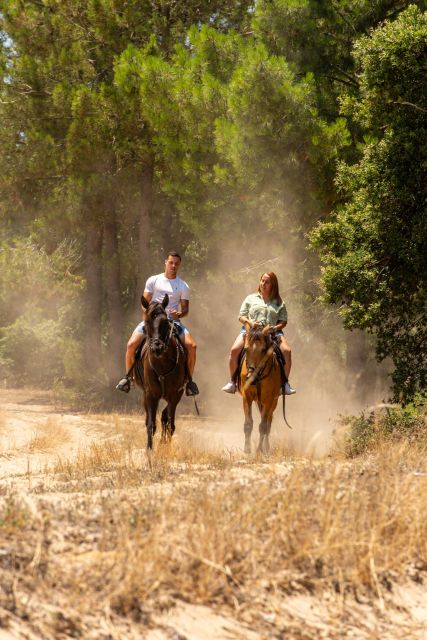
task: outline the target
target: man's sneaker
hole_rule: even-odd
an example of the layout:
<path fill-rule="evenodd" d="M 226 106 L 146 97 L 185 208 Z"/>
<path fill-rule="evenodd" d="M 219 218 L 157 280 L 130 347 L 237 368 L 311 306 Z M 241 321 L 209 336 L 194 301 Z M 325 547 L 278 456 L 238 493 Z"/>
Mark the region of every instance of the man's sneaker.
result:
<path fill-rule="evenodd" d="M 236 391 L 236 385 L 233 381 L 229 381 L 221 390 L 227 393 L 234 394 Z"/>
<path fill-rule="evenodd" d="M 117 389 L 126 393 L 130 392 L 131 385 L 131 381 L 129 377 L 125 376 L 126 377 L 122 378 L 116 386 L 116 390 Z"/>
<path fill-rule="evenodd" d="M 282 394 L 284 391 L 285 395 L 292 395 L 296 393 L 296 390 L 289 385 L 289 382 L 286 382 L 282 387 Z"/>
<path fill-rule="evenodd" d="M 191 380 L 187 383 L 186 387 L 186 391 L 185 389 L 186 396 L 194 396 L 199 394 L 199 390 L 196 383 L 192 380 Z"/>

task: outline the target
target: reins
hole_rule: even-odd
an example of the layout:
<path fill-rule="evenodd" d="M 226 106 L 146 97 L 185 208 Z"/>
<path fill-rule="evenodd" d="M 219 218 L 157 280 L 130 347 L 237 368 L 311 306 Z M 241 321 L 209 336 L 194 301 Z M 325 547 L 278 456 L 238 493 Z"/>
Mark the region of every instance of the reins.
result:
<path fill-rule="evenodd" d="M 248 371 L 253 370 L 246 384 L 253 384 L 257 385 L 264 379 L 269 376 L 272 370 L 274 363 L 274 355 L 273 346 L 270 346 L 267 351 L 260 364 L 256 367 L 251 367 L 247 366 Z M 264 374 L 267 363 L 268 357 L 273 354 L 270 368 L 268 372 Z"/>
<path fill-rule="evenodd" d="M 170 321 L 170 330 L 167 337 L 163 342 L 165 349 L 169 346 L 169 343 L 173 333 L 174 325 L 174 320 Z M 149 344 L 154 341 L 153 340 L 152 338 L 148 338 L 147 341 Z"/>
<path fill-rule="evenodd" d="M 288 422 L 286 418 L 285 409 L 285 401 L 286 395 L 284 391 L 282 392 L 283 400 L 283 416 L 285 423 L 290 430 L 292 430 L 292 427 Z"/>

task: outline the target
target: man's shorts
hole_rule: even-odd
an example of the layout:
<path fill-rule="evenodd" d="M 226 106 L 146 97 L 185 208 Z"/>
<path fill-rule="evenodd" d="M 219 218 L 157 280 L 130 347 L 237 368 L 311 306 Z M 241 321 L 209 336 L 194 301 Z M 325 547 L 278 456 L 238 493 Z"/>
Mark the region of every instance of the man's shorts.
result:
<path fill-rule="evenodd" d="M 273 335 L 276 336 L 284 336 L 283 330 L 281 329 L 277 330 L 276 330 Z M 242 325 L 240 332 L 240 334 L 246 335 L 246 330 L 244 325 Z"/>
<path fill-rule="evenodd" d="M 180 337 L 182 337 L 182 335 L 189 334 L 189 331 L 181 321 L 176 321 L 175 319 L 174 324 Z M 134 333 L 136 332 L 141 334 L 145 333 L 145 327 L 144 329 L 145 321 L 141 321 L 136 327 L 135 326 Z"/>

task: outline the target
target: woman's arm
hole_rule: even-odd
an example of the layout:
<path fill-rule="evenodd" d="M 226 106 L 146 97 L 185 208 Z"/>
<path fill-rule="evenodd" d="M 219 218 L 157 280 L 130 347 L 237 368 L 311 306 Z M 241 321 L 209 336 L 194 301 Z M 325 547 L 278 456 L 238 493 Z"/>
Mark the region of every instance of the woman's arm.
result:
<path fill-rule="evenodd" d="M 287 321 L 284 321 L 277 323 L 274 328 L 276 330 L 280 330 L 284 328 L 287 324 Z"/>
<path fill-rule="evenodd" d="M 251 303 L 250 296 L 247 296 L 243 302 L 239 314 L 239 321 L 243 324 L 248 323 L 249 327 L 256 326 L 261 326 L 261 323 L 255 321 L 251 321 L 249 318 L 251 307 Z"/>

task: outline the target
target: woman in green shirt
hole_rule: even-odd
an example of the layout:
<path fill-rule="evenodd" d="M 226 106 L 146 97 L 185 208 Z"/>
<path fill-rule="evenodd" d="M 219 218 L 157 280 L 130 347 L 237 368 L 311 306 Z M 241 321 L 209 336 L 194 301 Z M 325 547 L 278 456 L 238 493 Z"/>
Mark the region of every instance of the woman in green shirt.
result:
<path fill-rule="evenodd" d="M 277 277 L 273 272 L 266 272 L 261 276 L 257 292 L 246 297 L 242 304 L 239 315 L 239 320 L 243 325 L 247 323 L 251 326 L 262 326 L 271 325 L 276 327 L 276 334 L 280 339 L 279 345 L 285 361 L 285 376 L 289 379 L 291 364 L 291 350 L 281 330 L 287 325 L 287 312 L 286 307 L 280 296 Z M 230 381 L 221 389 L 228 393 L 236 393 L 236 384 L 233 379 L 237 368 L 239 355 L 244 345 L 244 340 L 246 332 L 243 326 L 231 348 L 229 360 Z M 287 382 L 282 390 L 285 394 L 290 395 L 296 392 Z"/>

